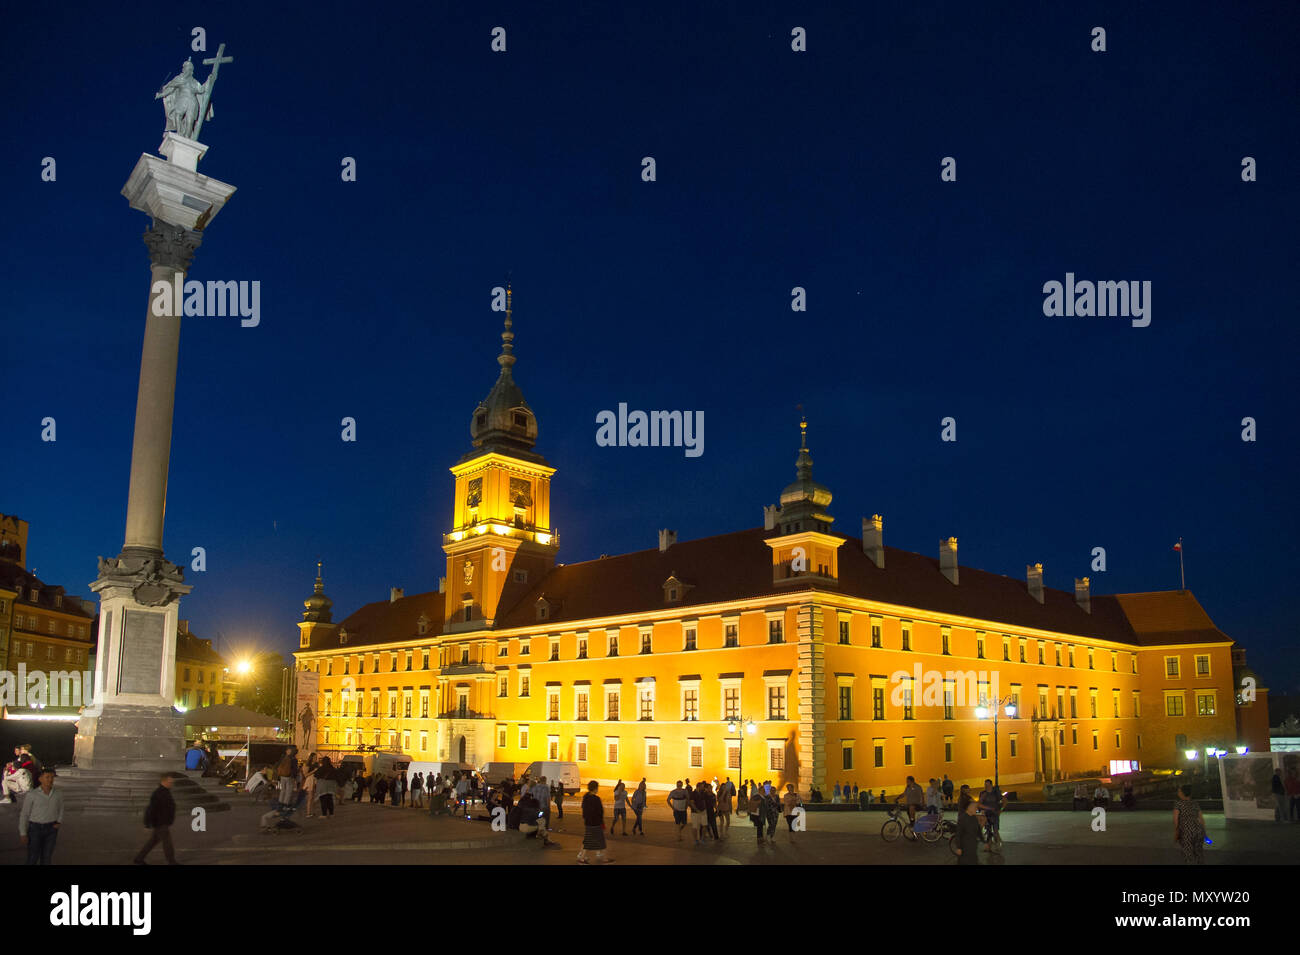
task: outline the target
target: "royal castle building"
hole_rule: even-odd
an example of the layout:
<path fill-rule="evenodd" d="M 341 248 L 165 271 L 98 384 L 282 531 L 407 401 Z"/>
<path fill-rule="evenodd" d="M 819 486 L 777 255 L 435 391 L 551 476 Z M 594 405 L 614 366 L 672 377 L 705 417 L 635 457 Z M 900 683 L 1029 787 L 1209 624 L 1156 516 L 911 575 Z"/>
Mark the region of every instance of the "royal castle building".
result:
<path fill-rule="evenodd" d="M 550 515 L 552 467 L 535 449 L 538 424 L 515 379 L 511 309 L 508 304 L 498 380 L 471 417 L 471 449 L 450 468 L 455 482 L 451 526 L 443 538 L 447 575 L 438 590 L 407 596 L 401 589 L 335 623 L 320 573 L 301 622 L 297 667 L 320 673 L 318 750 L 346 752 L 362 745 L 403 751 L 418 761 L 577 761 L 584 778 L 640 780 L 662 790 L 681 777 L 733 776 L 827 790 L 837 782 L 896 792 L 907 774 L 977 782 L 994 775 L 994 722 L 980 706 L 999 710 L 996 744 L 1000 779 L 1013 783 L 1110 770 L 1113 761 L 1137 761 L 1145 768 L 1185 766 L 1187 748 L 1268 749 L 1266 691 L 1245 667 L 1244 652 L 1216 626 L 1189 591 L 1094 596 L 1088 578 L 1075 580 L 1073 592 L 1046 587 L 1039 563 L 1016 579 L 959 565 L 956 537 L 941 542 L 935 557 L 886 547 L 881 516 L 873 514 L 851 537 L 834 529 L 831 490 L 816 482 L 803 423 L 793 480 L 764 512 L 763 526 L 686 542 L 663 530 L 655 549 L 558 565 L 559 542 Z"/>

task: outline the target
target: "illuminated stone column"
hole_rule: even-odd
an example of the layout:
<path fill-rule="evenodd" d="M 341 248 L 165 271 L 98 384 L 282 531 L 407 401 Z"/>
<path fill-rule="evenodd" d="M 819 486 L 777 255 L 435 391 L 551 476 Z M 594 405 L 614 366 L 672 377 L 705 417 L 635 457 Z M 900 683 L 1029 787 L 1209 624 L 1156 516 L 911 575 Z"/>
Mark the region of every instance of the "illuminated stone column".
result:
<path fill-rule="evenodd" d="M 143 154 L 122 192 L 133 208 L 151 215 L 152 225 L 143 237 L 150 254 L 150 287 L 139 376 L 124 545 L 118 557 L 99 560 L 99 578 L 89 586 L 101 599 L 94 699 L 78 722 L 74 759 L 79 769 L 124 772 L 183 768 L 184 718 L 173 709 L 176 641 L 180 597 L 190 592 L 181 567 L 164 558 L 162 542 L 180 331 L 180 296 L 190 264 L 207 227 L 234 191 L 234 187 L 197 173 L 195 166 L 207 147 L 174 133 L 167 133 L 160 151 L 167 161 Z"/>

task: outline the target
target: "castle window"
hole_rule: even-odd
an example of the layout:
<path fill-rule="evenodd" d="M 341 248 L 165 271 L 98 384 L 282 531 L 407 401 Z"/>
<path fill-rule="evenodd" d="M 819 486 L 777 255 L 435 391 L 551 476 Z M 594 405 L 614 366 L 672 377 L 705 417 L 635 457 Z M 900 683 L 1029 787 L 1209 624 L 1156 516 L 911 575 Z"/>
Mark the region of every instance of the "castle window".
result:
<path fill-rule="evenodd" d="M 528 577 L 528 572 L 524 569 L 516 569 L 513 573 L 513 578 L 516 583 L 527 583 Z"/>
<path fill-rule="evenodd" d="M 524 414 L 516 412 L 514 415 L 514 423 L 516 427 L 527 428 L 527 420 Z"/>
<path fill-rule="evenodd" d="M 477 417 L 477 425 L 480 427 L 484 427 L 487 422 L 487 414 L 479 414 Z"/>

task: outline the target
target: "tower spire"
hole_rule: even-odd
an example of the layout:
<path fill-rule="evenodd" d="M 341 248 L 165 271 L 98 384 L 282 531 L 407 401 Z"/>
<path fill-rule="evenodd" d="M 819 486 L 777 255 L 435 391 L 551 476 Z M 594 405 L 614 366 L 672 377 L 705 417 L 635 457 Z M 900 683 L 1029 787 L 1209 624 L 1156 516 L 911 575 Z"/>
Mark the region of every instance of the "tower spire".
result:
<path fill-rule="evenodd" d="M 505 373 L 509 373 L 509 369 L 516 362 L 513 353 L 513 344 L 514 335 L 512 329 L 512 288 L 508 279 L 506 290 L 506 307 L 504 325 L 504 329 L 502 333 L 502 352 L 498 358 L 498 362 Z"/>
<path fill-rule="evenodd" d="M 811 476 L 813 463 L 810 452 L 806 444 L 806 432 L 807 426 L 806 417 L 801 414 L 800 431 L 801 443 L 796 463 L 797 475 L 800 480 L 810 480 Z"/>

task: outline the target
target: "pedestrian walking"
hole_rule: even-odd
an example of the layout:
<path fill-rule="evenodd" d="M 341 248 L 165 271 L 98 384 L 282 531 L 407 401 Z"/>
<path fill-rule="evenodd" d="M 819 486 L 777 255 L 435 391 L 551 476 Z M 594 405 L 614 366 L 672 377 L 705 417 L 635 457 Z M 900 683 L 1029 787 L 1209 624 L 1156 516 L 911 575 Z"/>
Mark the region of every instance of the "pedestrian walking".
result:
<path fill-rule="evenodd" d="M 779 792 L 774 789 L 770 781 L 765 781 L 762 788 L 763 796 L 764 816 L 767 826 L 767 838 L 769 847 L 775 845 L 775 834 L 781 809 Z"/>
<path fill-rule="evenodd" d="M 564 819 L 564 812 L 563 803 L 565 795 L 562 780 L 557 780 L 553 788 L 553 796 L 556 808 L 556 815 L 558 821 Z"/>
<path fill-rule="evenodd" d="M 45 766 L 40 772 L 38 786 L 28 791 L 24 798 L 20 812 L 18 829 L 21 843 L 27 847 L 26 865 L 51 865 L 59 829 L 62 823 L 64 807 L 62 792 L 54 788 L 54 768 Z"/>
<path fill-rule="evenodd" d="M 335 799 L 338 787 L 335 769 L 329 757 L 324 757 L 314 776 L 316 782 L 315 791 L 320 803 L 320 814 L 322 818 L 333 818 L 335 809 Z"/>
<path fill-rule="evenodd" d="M 1293 822 L 1300 819 L 1300 779 L 1298 779 L 1295 768 L 1289 770 L 1285 783 L 1286 791 L 1289 797 L 1289 806 L 1288 819 Z"/>
<path fill-rule="evenodd" d="M 716 800 L 716 813 L 719 830 L 725 834 L 729 833 L 731 817 L 733 810 L 733 802 L 735 789 L 729 777 L 720 785 Z"/>
<path fill-rule="evenodd" d="M 793 822 L 795 816 L 795 809 L 802 805 L 801 800 L 797 793 L 793 784 L 788 782 L 786 792 L 783 797 L 783 809 L 792 843 L 794 831 Z"/>
<path fill-rule="evenodd" d="M 705 809 L 708 830 L 715 841 L 720 841 L 720 837 L 717 824 L 717 798 L 712 785 L 704 782 L 703 787 L 704 791 Z"/>
<path fill-rule="evenodd" d="M 160 783 L 153 793 L 144 814 L 144 827 L 150 831 L 150 837 L 132 861 L 137 865 L 147 865 L 145 860 L 154 847 L 161 842 L 167 864 L 172 865 L 178 864 L 175 855 L 170 830 L 175 820 L 175 804 L 171 791 L 173 781 L 170 774 L 164 773 L 160 778 Z"/>
<path fill-rule="evenodd" d="M 610 827 L 610 835 L 615 834 L 615 829 L 618 825 L 621 817 L 622 823 L 622 835 L 627 836 L 627 809 L 628 795 L 623 781 L 619 778 L 613 791 L 613 817 Z"/>
<path fill-rule="evenodd" d="M 397 776 L 395 792 L 394 791 L 393 805 L 404 807 L 406 802 L 406 798 L 408 787 L 408 783 L 406 771 L 402 770 Z"/>
<path fill-rule="evenodd" d="M 276 772 L 277 782 L 279 789 L 279 802 L 286 807 L 294 804 L 300 773 L 299 763 L 297 757 L 297 746 L 289 745 L 285 750 L 283 755 L 277 765 Z"/>
<path fill-rule="evenodd" d="M 749 819 L 757 831 L 757 845 L 763 845 L 763 833 L 765 822 L 765 806 L 761 791 L 755 790 L 751 791 L 750 795 L 747 801 Z"/>
<path fill-rule="evenodd" d="M 957 831 L 954 837 L 957 845 L 956 852 L 959 865 L 979 865 L 978 847 L 981 839 L 981 827 L 977 817 L 978 804 L 967 794 L 963 794 L 958 805 Z"/>
<path fill-rule="evenodd" d="M 690 793 L 683 786 L 682 781 L 678 780 L 674 788 L 667 797 L 667 802 L 673 814 L 674 823 L 678 828 L 678 841 L 682 840 L 682 834 L 687 824 L 687 810 L 690 800 Z"/>
<path fill-rule="evenodd" d="M 1191 799 L 1191 785 L 1185 784 L 1179 787 L 1174 812 L 1174 841 L 1180 844 L 1186 864 L 1203 864 L 1206 830 L 1203 814 L 1198 803 Z"/>
<path fill-rule="evenodd" d="M 584 840 L 577 861 L 582 864 L 588 864 L 587 853 L 590 849 L 596 851 L 596 863 L 604 863 L 608 861 L 605 856 L 606 844 L 604 833 L 603 804 L 597 792 L 599 783 L 592 779 L 587 786 L 587 793 L 582 797 L 581 808 L 584 825 Z"/>
<path fill-rule="evenodd" d="M 1272 778 L 1271 785 L 1275 806 L 1275 822 L 1287 822 L 1289 813 L 1288 799 L 1280 770 L 1275 770 Z"/>
<path fill-rule="evenodd" d="M 705 794 L 706 784 L 702 779 L 690 793 L 690 805 L 691 821 L 695 829 L 695 846 L 701 844 L 705 835 L 708 826 L 707 811 L 707 802 Z"/>
<path fill-rule="evenodd" d="M 633 828 L 633 834 L 639 833 L 643 838 L 645 834 L 643 822 L 643 815 L 645 810 L 647 798 L 647 785 L 644 777 L 630 798 L 630 803 L 635 816 Z"/>
<path fill-rule="evenodd" d="M 410 784 L 411 804 L 411 808 L 423 808 L 423 795 L 424 781 L 422 772 L 417 772 L 412 779 Z"/>
<path fill-rule="evenodd" d="M 954 784 L 947 774 L 944 774 L 941 788 L 946 806 L 952 806 L 954 798 Z"/>
<path fill-rule="evenodd" d="M 309 760 L 308 765 L 304 772 L 303 786 L 306 796 L 306 810 L 305 815 L 310 818 L 314 815 L 313 810 L 317 794 L 317 775 L 320 767 Z M 316 754 L 312 754 L 313 760 Z"/>

